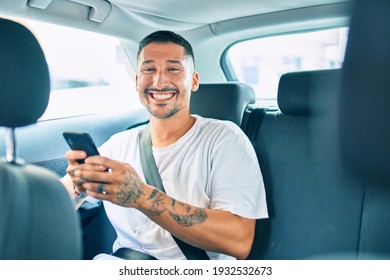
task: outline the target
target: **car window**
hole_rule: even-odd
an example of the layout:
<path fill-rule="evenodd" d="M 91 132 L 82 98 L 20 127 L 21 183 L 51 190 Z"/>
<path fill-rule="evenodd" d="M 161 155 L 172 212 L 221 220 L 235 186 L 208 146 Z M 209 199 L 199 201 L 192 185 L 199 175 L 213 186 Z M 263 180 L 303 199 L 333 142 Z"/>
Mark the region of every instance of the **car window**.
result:
<path fill-rule="evenodd" d="M 263 105 L 276 105 L 276 100 L 278 84 L 280 76 L 287 72 L 336 68 L 340 68 L 343 62 L 347 38 L 348 28 L 338 28 L 326 30 L 261 38 L 240 42 L 230 47 L 225 54 L 223 60 L 224 70 L 229 80 L 234 80 L 244 82 L 252 85 L 256 92 L 257 102 Z"/>
<path fill-rule="evenodd" d="M 118 39 L 94 33 L 36 21 L 15 19 L 30 29 L 38 39 L 45 54 L 49 67 L 51 82 L 51 91 L 49 104 L 47 110 L 39 121 L 75 116 L 102 113 L 110 111 L 133 110 L 141 108 L 135 88 L 134 71 Z"/>

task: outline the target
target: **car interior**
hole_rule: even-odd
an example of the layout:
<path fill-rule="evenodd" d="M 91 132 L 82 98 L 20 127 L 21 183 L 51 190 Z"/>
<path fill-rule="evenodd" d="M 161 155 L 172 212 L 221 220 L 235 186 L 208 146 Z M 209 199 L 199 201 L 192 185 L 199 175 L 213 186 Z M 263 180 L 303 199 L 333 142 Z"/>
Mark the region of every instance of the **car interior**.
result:
<path fill-rule="evenodd" d="M 99 146 L 113 134 L 148 123 L 148 111 L 131 101 L 120 109 L 104 99 L 105 112 L 87 110 L 97 108 L 99 99 L 111 94 L 109 85 L 90 87 L 94 97 L 85 99 L 72 89 L 53 107 L 62 91 L 54 92 L 55 69 L 49 65 L 53 61 L 46 48 L 29 26 L 29 20 L 73 28 L 119 39 L 128 63 L 122 67 L 134 75 L 138 43 L 145 35 L 157 30 L 172 30 L 182 35 L 194 46 L 195 66 L 201 81 L 199 90 L 191 95 L 191 113 L 233 122 L 245 132 L 255 149 L 265 185 L 269 218 L 256 221 L 256 233 L 249 260 L 325 260 L 390 259 L 390 187 L 390 128 L 387 122 L 390 118 L 390 39 L 388 35 L 390 4 L 387 0 L 296 0 L 276 1 L 250 0 L 198 1 L 194 4 L 187 1 L 166 0 L 162 1 L 87 0 L 0 0 L 0 138 L 8 140 L 0 143 L 0 185 L 4 190 L 0 196 L 0 208 L 3 214 L 0 223 L 0 259 L 77 259 L 90 260 L 99 253 L 111 253 L 116 234 L 107 217 L 102 202 L 86 202 L 76 211 L 58 179 L 65 175 L 67 164 L 63 154 L 69 149 L 62 135 L 65 130 L 87 131 Z M 342 64 L 329 69 L 304 69 L 290 66 L 305 64 L 299 60 L 281 58 L 289 64 L 285 72 L 277 70 L 276 91 L 273 103 L 261 98 L 262 92 L 251 82 L 266 80 L 265 76 L 253 76 L 253 72 L 264 59 L 238 60 L 247 63 L 243 71 L 248 79 L 241 79 L 240 69 L 231 70 L 230 49 L 243 41 L 256 47 L 252 40 L 341 28 L 348 28 L 345 45 Z M 134 87 L 119 85 L 128 95 L 138 96 Z M 82 111 L 68 113 L 77 105 Z M 50 109 L 54 116 L 42 118 Z M 58 47 L 64 53 L 71 47 Z M 97 56 L 104 57 L 109 54 L 101 52 Z"/>

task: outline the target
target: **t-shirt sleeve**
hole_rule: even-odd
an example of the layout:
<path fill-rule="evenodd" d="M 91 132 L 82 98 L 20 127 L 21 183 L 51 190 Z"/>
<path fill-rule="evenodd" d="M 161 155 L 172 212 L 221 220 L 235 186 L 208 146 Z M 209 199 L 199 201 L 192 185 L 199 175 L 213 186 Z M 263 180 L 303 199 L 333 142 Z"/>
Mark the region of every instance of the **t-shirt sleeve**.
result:
<path fill-rule="evenodd" d="M 237 215 L 255 219 L 268 218 L 266 196 L 263 179 L 255 152 L 249 140 L 243 132 L 237 127 L 231 126 L 220 135 L 220 139 L 215 146 L 212 158 L 211 181 L 211 209 L 222 209 Z"/>

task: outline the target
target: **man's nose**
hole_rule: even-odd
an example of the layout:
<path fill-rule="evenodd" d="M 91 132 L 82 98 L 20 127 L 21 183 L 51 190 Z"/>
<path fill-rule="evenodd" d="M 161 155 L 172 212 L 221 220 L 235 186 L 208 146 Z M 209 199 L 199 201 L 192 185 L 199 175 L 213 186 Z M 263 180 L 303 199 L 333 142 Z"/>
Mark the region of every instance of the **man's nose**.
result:
<path fill-rule="evenodd" d="M 153 80 L 153 84 L 156 88 L 161 89 L 168 86 L 169 84 L 169 80 L 167 76 L 163 71 L 160 71 L 156 73 Z"/>

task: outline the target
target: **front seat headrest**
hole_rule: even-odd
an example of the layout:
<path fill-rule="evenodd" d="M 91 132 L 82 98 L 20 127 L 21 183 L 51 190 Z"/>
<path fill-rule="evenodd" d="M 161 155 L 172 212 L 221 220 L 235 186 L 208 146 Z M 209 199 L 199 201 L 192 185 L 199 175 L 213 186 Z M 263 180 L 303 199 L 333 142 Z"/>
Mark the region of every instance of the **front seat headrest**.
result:
<path fill-rule="evenodd" d="M 50 80 L 48 66 L 43 52 L 38 42 L 33 34 L 24 26 L 16 22 L 5 19 L 0 19 L 0 77 L 2 82 L 0 86 L 0 126 L 9 127 L 17 127 L 24 126 L 36 123 L 46 109 L 49 100 L 50 88 Z"/>

